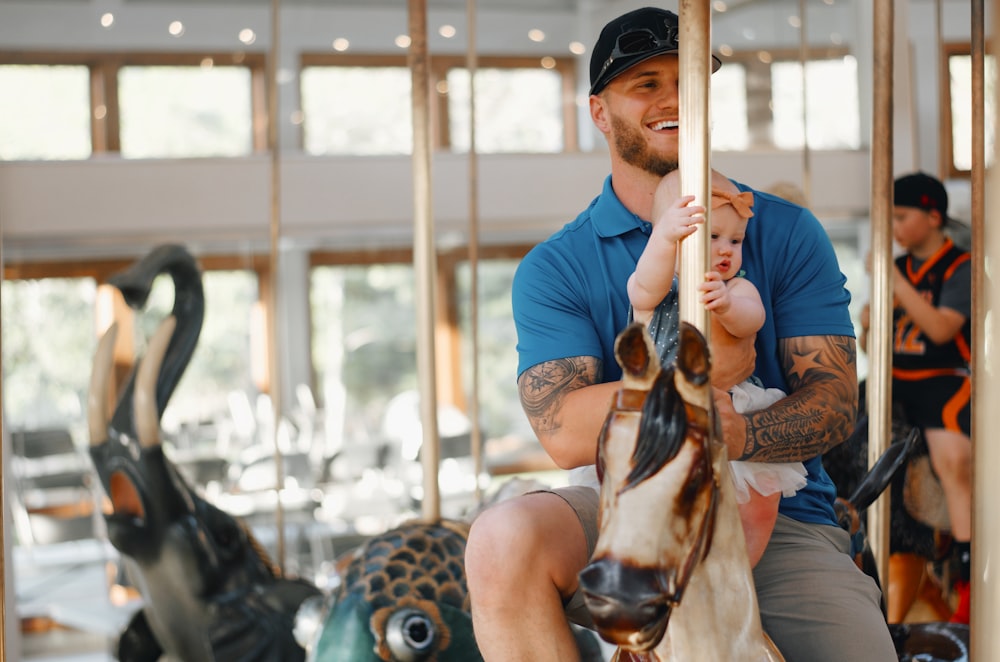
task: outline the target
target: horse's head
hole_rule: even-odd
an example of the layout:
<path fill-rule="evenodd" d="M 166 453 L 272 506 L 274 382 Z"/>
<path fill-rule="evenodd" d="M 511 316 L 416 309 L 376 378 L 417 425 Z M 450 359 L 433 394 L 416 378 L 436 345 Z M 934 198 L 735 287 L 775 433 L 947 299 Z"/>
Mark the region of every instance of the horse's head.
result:
<path fill-rule="evenodd" d="M 708 550 L 718 491 L 709 436 L 714 422 L 707 341 L 692 325 L 682 324 L 678 358 L 673 366 L 661 367 L 648 333 L 642 324 L 632 324 L 619 335 L 616 344 L 616 357 L 623 370 L 623 386 L 606 420 L 599 442 L 598 463 L 601 476 L 601 518 L 598 542 L 592 560 L 580 574 L 580 584 L 598 632 L 607 640 L 629 650 L 644 651 L 655 647 L 664 634 L 672 608 L 679 603 L 692 572 Z"/>

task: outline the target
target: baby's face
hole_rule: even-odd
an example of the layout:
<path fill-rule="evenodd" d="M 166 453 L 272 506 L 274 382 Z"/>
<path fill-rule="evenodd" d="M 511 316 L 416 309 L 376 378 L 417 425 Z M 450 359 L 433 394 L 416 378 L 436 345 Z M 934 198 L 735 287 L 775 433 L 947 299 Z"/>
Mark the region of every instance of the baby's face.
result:
<path fill-rule="evenodd" d="M 737 275 L 742 267 L 742 250 L 747 224 L 747 219 L 742 218 L 731 205 L 723 205 L 711 211 L 711 270 L 719 273 L 725 281 Z"/>

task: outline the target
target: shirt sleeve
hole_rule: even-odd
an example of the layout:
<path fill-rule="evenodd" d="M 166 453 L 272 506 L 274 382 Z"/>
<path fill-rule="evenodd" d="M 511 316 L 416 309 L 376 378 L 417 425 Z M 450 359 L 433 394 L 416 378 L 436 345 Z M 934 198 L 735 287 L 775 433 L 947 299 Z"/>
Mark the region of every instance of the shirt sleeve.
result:
<path fill-rule="evenodd" d="M 951 275 L 943 283 L 938 307 L 945 307 L 954 310 L 963 315 L 967 320 L 971 315 L 971 260 L 966 260 L 956 266 Z"/>
<path fill-rule="evenodd" d="M 603 357 L 602 346 L 592 320 L 585 294 L 573 275 L 578 269 L 545 244 L 540 244 L 523 259 L 516 272 L 512 286 L 512 306 L 517 335 L 518 377 L 528 368 L 546 361 L 579 356 Z"/>

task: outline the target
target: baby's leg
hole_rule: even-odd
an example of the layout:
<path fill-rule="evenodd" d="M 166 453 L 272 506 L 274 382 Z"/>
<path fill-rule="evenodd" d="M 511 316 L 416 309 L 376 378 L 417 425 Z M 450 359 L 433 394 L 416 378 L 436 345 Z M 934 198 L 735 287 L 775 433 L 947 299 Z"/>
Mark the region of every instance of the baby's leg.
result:
<path fill-rule="evenodd" d="M 755 566 L 763 554 L 772 533 L 778 514 L 778 506 L 781 496 L 780 492 L 765 497 L 749 486 L 750 500 L 744 504 L 739 504 L 739 512 L 746 540 L 748 557 L 751 567 Z"/>

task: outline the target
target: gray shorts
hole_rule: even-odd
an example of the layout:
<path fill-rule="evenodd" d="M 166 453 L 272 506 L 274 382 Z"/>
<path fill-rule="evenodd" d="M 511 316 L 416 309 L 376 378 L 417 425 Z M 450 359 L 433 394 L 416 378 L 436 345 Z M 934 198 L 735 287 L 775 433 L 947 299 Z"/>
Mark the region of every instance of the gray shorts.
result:
<path fill-rule="evenodd" d="M 858 569 L 849 555 L 850 541 L 847 532 L 837 526 L 803 523 L 780 514 L 766 551 L 753 573 L 764 627 L 788 662 L 842 662 L 846 660 L 863 660 L 867 662 L 896 662 L 897 656 L 880 606 L 881 592 L 873 580 Z M 586 536 L 589 558 L 595 548 L 598 532 L 599 495 L 592 488 L 572 486 L 551 490 L 566 501 L 576 512 Z M 570 622 L 593 628 L 593 623 L 583 601 L 582 592 L 578 590 L 565 604 L 565 611 Z"/>
<path fill-rule="evenodd" d="M 590 487 L 582 486 L 568 486 L 549 490 L 553 493 L 563 498 L 575 511 L 583 529 L 587 544 L 587 558 L 591 557 L 596 546 L 598 533 L 599 493 Z M 585 605 L 582 591 L 577 590 L 565 604 L 564 609 L 568 619 L 573 623 L 589 628 L 594 628 L 592 619 Z"/>
<path fill-rule="evenodd" d="M 842 662 L 846 660 L 863 660 L 867 662 L 894 662 L 898 659 L 880 606 L 881 592 L 873 579 L 859 569 L 849 555 L 850 539 L 846 531 L 838 526 L 804 523 L 779 515 L 765 554 L 753 571 L 763 625 L 788 662 Z"/>

